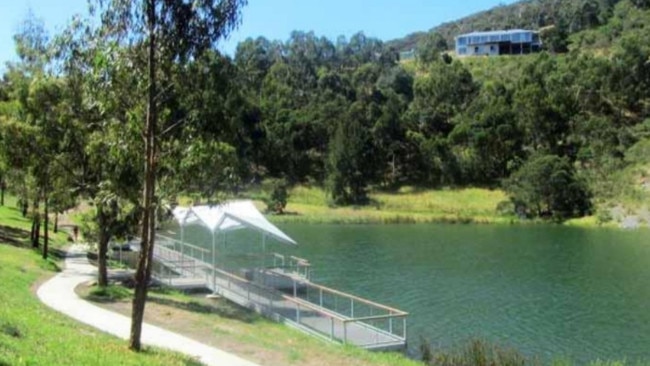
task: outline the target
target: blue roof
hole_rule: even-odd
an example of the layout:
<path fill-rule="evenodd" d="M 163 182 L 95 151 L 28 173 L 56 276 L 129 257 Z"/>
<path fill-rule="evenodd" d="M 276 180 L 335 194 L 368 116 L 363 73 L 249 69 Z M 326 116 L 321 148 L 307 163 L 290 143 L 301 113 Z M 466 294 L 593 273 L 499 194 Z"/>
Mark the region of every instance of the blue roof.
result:
<path fill-rule="evenodd" d="M 535 31 L 520 29 L 513 29 L 509 30 L 498 30 L 494 31 L 474 32 L 460 35 L 455 38 L 469 36 L 486 36 L 501 35 L 505 34 L 526 33 L 538 33 Z"/>

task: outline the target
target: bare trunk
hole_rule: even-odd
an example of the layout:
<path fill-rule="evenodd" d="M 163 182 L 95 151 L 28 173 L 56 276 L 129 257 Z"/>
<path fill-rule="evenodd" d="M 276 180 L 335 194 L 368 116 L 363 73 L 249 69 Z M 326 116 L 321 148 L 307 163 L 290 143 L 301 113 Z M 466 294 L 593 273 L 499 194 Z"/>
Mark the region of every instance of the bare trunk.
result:
<path fill-rule="evenodd" d="M 54 219 L 53 231 L 54 233 L 58 233 L 58 212 L 55 212 Z"/>
<path fill-rule="evenodd" d="M 107 264 L 107 258 L 108 244 L 110 240 L 110 235 L 108 231 L 106 219 L 103 209 L 99 207 L 98 217 L 99 221 L 99 232 L 98 255 L 98 286 L 102 287 L 106 287 L 108 285 Z"/>
<path fill-rule="evenodd" d="M 40 245 L 40 231 L 41 219 L 39 214 L 34 220 L 33 227 L 33 232 L 32 247 L 37 249 Z"/>
<path fill-rule="evenodd" d="M 6 184 L 4 178 L 0 179 L 0 206 L 4 206 L 5 202 L 5 194 Z"/>
<path fill-rule="evenodd" d="M 133 301 L 131 330 L 129 348 L 138 352 L 141 348 L 141 333 L 149 280 L 151 276 L 154 240 L 154 207 L 156 168 L 156 149 L 155 144 L 157 117 L 155 101 L 156 91 L 156 81 L 155 74 L 156 70 L 155 53 L 156 41 L 155 37 L 156 19 L 155 8 L 156 0 L 148 0 L 147 7 L 147 14 L 149 34 L 148 55 L 148 71 L 149 77 L 148 106 L 145 130 L 145 171 L 143 195 L 143 207 L 141 245 L 135 277 L 135 292 Z"/>
<path fill-rule="evenodd" d="M 27 215 L 28 211 L 28 202 L 25 198 L 25 200 L 22 200 L 21 204 L 22 216 L 24 219 Z"/>
<path fill-rule="evenodd" d="M 44 196 L 44 242 L 42 255 L 43 259 L 48 259 L 49 241 L 49 210 L 48 197 L 47 192 Z"/>
<path fill-rule="evenodd" d="M 31 242 L 33 248 L 38 248 L 39 246 L 40 232 L 40 228 L 41 220 L 38 201 L 34 201 L 33 210 L 32 226 L 31 233 Z"/>

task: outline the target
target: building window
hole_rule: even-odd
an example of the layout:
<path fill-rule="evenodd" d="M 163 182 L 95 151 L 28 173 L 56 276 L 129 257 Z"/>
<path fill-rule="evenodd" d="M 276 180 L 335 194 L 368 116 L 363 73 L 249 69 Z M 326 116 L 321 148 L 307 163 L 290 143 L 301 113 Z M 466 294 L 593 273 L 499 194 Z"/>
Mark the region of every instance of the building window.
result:
<path fill-rule="evenodd" d="M 490 51 L 493 52 L 495 51 L 495 48 L 492 44 L 490 47 Z"/>
<path fill-rule="evenodd" d="M 474 53 L 477 54 L 479 53 L 479 47 L 478 46 L 474 48 Z"/>
<path fill-rule="evenodd" d="M 461 55 L 466 55 L 467 53 L 467 48 L 465 47 L 459 47 L 458 50 L 458 54 Z"/>
<path fill-rule="evenodd" d="M 466 45 L 467 41 L 465 37 L 459 37 L 458 40 L 458 44 L 461 45 Z"/>

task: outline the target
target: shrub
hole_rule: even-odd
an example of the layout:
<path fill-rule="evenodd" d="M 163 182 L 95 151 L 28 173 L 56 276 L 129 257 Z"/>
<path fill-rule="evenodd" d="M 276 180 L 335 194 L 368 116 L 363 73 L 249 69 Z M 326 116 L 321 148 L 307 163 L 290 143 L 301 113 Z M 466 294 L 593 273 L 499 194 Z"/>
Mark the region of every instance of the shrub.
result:
<path fill-rule="evenodd" d="M 455 351 L 434 353 L 431 349 L 431 346 L 425 343 L 421 345 L 422 360 L 428 365 L 445 366 L 514 366 L 535 365 L 540 364 L 534 360 L 530 360 L 515 350 L 504 348 L 494 345 L 482 340 L 472 340 L 466 346 L 462 347 Z"/>
<path fill-rule="evenodd" d="M 504 183 L 504 187 L 514 204 L 517 213 L 532 217 L 549 217 L 558 221 L 562 221 L 570 218 L 583 216 L 591 211 L 590 194 L 585 183 L 577 177 L 575 170 L 567 158 L 554 155 L 541 155 L 532 158 L 508 179 Z"/>
<path fill-rule="evenodd" d="M 288 190 L 288 185 L 285 179 L 275 179 L 270 183 L 271 189 L 271 193 L 269 197 L 265 200 L 267 207 L 267 212 L 271 212 L 277 214 L 283 214 L 286 207 L 289 195 Z"/>

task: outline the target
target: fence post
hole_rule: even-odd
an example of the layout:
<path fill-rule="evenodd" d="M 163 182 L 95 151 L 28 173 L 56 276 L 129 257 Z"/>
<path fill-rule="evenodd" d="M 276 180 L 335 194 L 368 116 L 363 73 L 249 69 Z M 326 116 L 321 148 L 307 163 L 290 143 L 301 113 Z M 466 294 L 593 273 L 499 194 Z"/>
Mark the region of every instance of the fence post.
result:
<path fill-rule="evenodd" d="M 406 339 L 406 317 L 403 317 L 403 338 Z"/>
<path fill-rule="evenodd" d="M 297 323 L 300 324 L 300 304 L 298 303 L 296 303 L 296 315 Z"/>
<path fill-rule="evenodd" d="M 330 318 L 331 323 L 330 326 L 330 339 L 333 340 L 334 338 L 334 318 Z"/>
<path fill-rule="evenodd" d="M 352 298 L 350 299 L 351 305 L 351 318 L 354 318 L 354 299 Z"/>
<path fill-rule="evenodd" d="M 347 326 L 348 322 L 347 321 L 343 321 L 343 340 L 344 344 L 347 344 Z"/>
<path fill-rule="evenodd" d="M 393 332 L 393 325 L 392 327 L 393 321 L 393 316 L 392 318 L 393 313 L 394 312 L 390 311 L 389 314 L 391 317 L 389 319 L 389 333 L 392 334 Z"/>
<path fill-rule="evenodd" d="M 319 288 L 319 304 L 322 309 L 323 306 L 323 293 L 322 288 Z"/>

